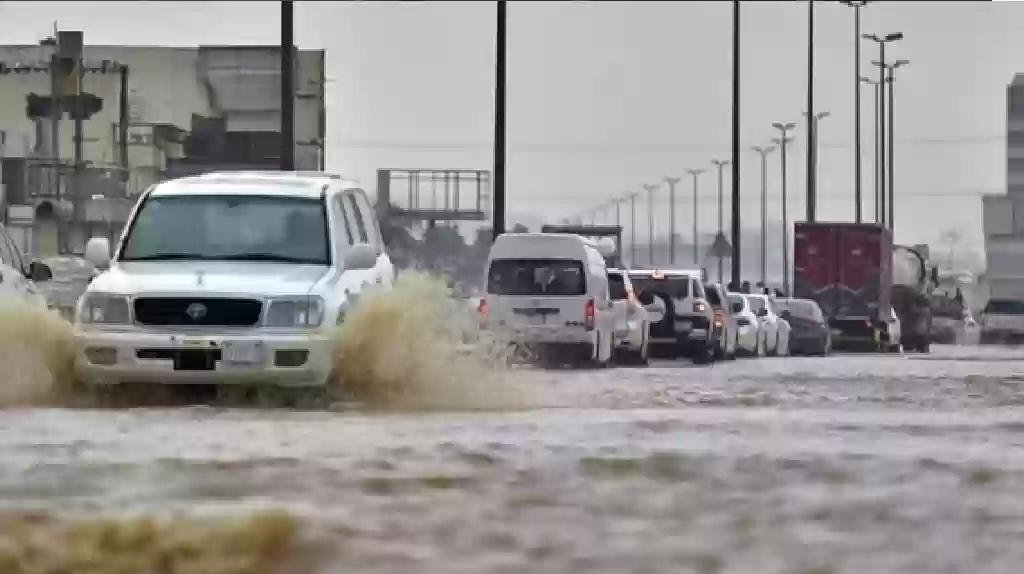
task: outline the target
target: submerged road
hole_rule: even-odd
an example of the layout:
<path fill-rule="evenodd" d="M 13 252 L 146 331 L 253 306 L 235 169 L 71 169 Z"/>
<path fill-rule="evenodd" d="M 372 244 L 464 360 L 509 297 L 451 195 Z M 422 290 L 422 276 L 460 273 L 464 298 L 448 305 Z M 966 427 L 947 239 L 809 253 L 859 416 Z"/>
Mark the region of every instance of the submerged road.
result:
<path fill-rule="evenodd" d="M 113 410 L 18 409 L 0 412 L 0 508 L 47 510 L 54 516 L 221 515 L 279 508 L 295 516 L 302 535 L 315 543 L 325 572 L 398 573 L 520 572 L 551 573 L 727 572 L 769 574 L 1019 572 L 1024 555 L 1024 350 L 938 346 L 931 356 L 844 356 L 737 361 L 706 368 L 670 363 L 602 371 L 526 371 L 520 374 L 538 406 L 513 412 L 371 414 L 197 407 Z M 0 561 L 4 561 L 4 529 L 0 518 Z M 212 568 L 206 572 L 271 572 Z"/>

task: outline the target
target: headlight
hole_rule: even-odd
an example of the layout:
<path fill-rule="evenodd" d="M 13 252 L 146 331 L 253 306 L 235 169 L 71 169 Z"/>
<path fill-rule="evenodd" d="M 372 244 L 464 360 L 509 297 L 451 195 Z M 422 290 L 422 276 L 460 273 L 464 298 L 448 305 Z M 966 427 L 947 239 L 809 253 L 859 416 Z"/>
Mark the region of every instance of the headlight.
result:
<path fill-rule="evenodd" d="M 303 297 L 281 298 L 269 300 L 264 325 L 270 327 L 316 327 L 322 324 L 324 312 L 324 300 L 318 296 Z"/>
<path fill-rule="evenodd" d="M 115 295 L 95 293 L 87 293 L 83 297 L 79 307 L 78 319 L 80 323 L 123 325 L 131 323 L 131 302 L 129 297 L 125 295 Z"/>

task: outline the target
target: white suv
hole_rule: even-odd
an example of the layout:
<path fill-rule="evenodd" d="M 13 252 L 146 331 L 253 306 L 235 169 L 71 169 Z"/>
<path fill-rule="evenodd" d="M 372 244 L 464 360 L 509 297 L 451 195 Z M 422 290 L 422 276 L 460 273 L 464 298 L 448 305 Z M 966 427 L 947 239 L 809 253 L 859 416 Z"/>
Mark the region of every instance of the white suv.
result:
<path fill-rule="evenodd" d="M 137 382 L 178 383 L 265 383 L 286 386 L 322 386 L 331 379 L 330 331 L 343 320 L 364 287 L 377 284 L 390 289 L 395 268 L 385 252 L 376 218 L 366 194 L 355 184 L 333 175 L 280 172 L 236 172 L 210 174 L 162 182 L 146 191 L 139 200 L 111 257 L 107 238 L 90 239 L 85 257 L 100 270 L 78 302 L 75 326 L 81 349 L 75 365 L 80 378 L 91 385 Z"/>

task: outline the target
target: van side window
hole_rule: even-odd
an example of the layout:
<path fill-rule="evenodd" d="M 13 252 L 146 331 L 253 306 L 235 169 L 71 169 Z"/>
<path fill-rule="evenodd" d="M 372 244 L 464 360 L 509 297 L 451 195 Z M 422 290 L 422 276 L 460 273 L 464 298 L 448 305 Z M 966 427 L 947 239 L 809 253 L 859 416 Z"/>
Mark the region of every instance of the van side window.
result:
<path fill-rule="evenodd" d="M 628 298 L 628 296 L 625 279 L 622 275 L 616 274 L 609 274 L 608 279 L 610 295 L 612 300 L 624 300 Z"/>
<path fill-rule="evenodd" d="M 345 195 L 347 200 L 346 204 L 355 226 L 357 240 L 362 243 L 370 243 L 370 242 L 363 216 L 356 202 L 354 193 L 349 193 Z"/>
<path fill-rule="evenodd" d="M 11 260 L 9 264 L 15 269 L 20 272 L 24 272 L 24 262 L 20 252 L 13 240 L 7 232 L 6 229 L 0 228 L 3 234 L 3 238 L 7 245 L 11 253 Z"/>
<path fill-rule="evenodd" d="M 5 231 L 0 239 L 0 262 L 17 270 L 20 271 L 22 270 L 16 265 L 10 242 L 7 239 L 6 234 Z"/>
<path fill-rule="evenodd" d="M 691 290 L 694 298 L 705 298 L 705 291 L 701 283 L 691 278 Z"/>

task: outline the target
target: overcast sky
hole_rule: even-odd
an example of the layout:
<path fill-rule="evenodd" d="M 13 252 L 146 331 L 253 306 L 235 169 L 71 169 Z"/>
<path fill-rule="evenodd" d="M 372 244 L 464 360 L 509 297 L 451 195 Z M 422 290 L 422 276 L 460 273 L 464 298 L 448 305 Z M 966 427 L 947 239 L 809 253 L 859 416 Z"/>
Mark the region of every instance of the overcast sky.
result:
<path fill-rule="evenodd" d="M 508 178 L 510 211 L 518 218 L 561 218 L 660 179 L 729 155 L 730 120 L 731 2 L 509 2 Z M 302 48 L 326 48 L 328 56 L 328 164 L 331 169 L 353 175 L 371 187 L 377 167 L 441 167 L 490 168 L 493 94 L 494 2 L 297 2 L 297 40 Z M 896 82 L 896 238 L 902 242 L 935 241 L 941 229 L 957 227 L 977 246 L 981 243 L 981 195 L 1005 190 L 1005 87 L 1017 70 L 1024 71 L 1024 2 L 874 2 L 862 11 L 863 32 L 903 32 L 906 38 L 886 54 L 911 61 Z M 272 2 L 0 2 L 0 42 L 32 43 L 49 33 L 56 19 L 62 28 L 84 30 L 87 44 L 182 45 L 247 43 L 272 44 L 278 41 L 279 7 Z M 799 121 L 805 105 L 807 3 L 803 2 L 746 2 L 743 6 L 742 53 L 743 188 L 745 225 L 758 218 L 760 159 L 747 148 L 773 138 L 772 121 Z M 832 112 L 821 124 L 819 220 L 853 218 L 853 11 L 837 3 L 817 2 L 816 110 Z M 804 214 L 803 128 L 790 149 L 790 213 Z M 864 87 L 865 195 L 872 196 L 873 94 Z M 701 219 L 715 219 L 715 173 L 703 175 Z M 770 157 L 770 211 L 780 212 L 778 155 Z M 864 43 L 862 72 L 874 74 L 875 45 Z M 689 209 L 680 208 L 680 222 L 689 222 Z M 690 183 L 683 186 L 689 205 Z"/>

